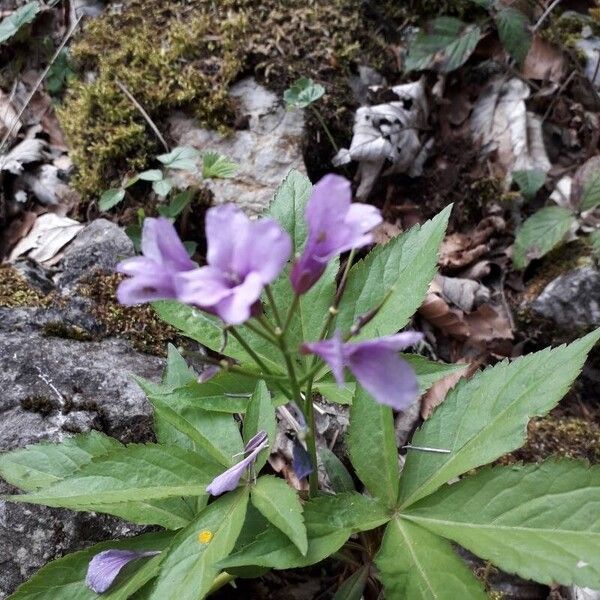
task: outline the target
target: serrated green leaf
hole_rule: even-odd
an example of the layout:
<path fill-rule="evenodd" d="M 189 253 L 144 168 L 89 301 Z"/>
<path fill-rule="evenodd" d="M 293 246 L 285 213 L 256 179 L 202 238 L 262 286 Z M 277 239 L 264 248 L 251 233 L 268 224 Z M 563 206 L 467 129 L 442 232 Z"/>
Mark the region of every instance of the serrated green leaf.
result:
<path fill-rule="evenodd" d="M 375 559 L 384 587 L 386 598 L 404 598 L 412 600 L 454 600 L 460 598 L 471 600 L 484 600 L 488 597 L 481 584 L 460 558 L 454 552 L 449 542 L 416 525 L 397 517 L 388 524 L 378 553 Z"/>
<path fill-rule="evenodd" d="M 239 167 L 236 163 L 228 159 L 228 157 L 217 152 L 207 152 L 202 156 L 203 166 L 202 174 L 203 178 L 229 178 L 235 175 Z"/>
<path fill-rule="evenodd" d="M 183 386 L 190 382 L 196 380 L 196 375 L 193 369 L 189 367 L 187 363 L 176 347 L 170 343 L 168 345 L 167 362 L 163 377 L 162 383 L 166 386 L 171 388 Z"/>
<path fill-rule="evenodd" d="M 186 436 L 194 444 L 194 449 L 208 459 L 228 468 L 236 462 L 233 456 L 243 452 L 243 444 L 239 429 L 231 414 L 207 411 L 194 402 L 190 402 L 187 397 L 180 397 L 177 388 L 172 392 L 163 395 L 154 393 L 155 388 L 148 387 L 143 380 L 137 380 L 144 391 L 153 407 L 158 418 L 168 423 L 178 431 Z M 169 401 L 164 401 L 165 395 Z"/>
<path fill-rule="evenodd" d="M 243 524 L 248 502 L 248 488 L 242 488 L 222 496 L 202 511 L 197 520 L 180 532 L 172 541 L 163 558 L 158 579 L 150 596 L 150 600 L 164 600 L 168 598 L 176 598 L 180 600 L 196 600 L 205 597 L 220 569 L 215 565 L 230 553 L 234 546 Z M 212 537 L 204 544 L 198 535 L 202 532 L 207 532 Z"/>
<path fill-rule="evenodd" d="M 274 447 L 276 441 L 277 425 L 274 406 L 268 389 L 264 381 L 259 381 L 249 401 L 244 419 L 243 430 L 243 439 L 246 444 L 260 431 L 266 431 L 269 443 L 269 447 L 260 452 L 255 462 L 255 469 L 258 474 L 264 465 L 270 453 L 270 448 Z"/>
<path fill-rule="evenodd" d="M 453 17 L 439 17 L 429 23 L 425 31 L 420 31 L 410 45 L 405 64 L 406 71 L 431 69 L 443 73 L 451 72 L 461 66 L 470 57 L 481 37 L 481 30 L 476 25 L 468 25 Z"/>
<path fill-rule="evenodd" d="M 103 193 L 100 198 L 98 206 L 101 211 L 106 211 L 110 209 L 118 204 L 124 199 L 125 195 L 125 190 L 120 188 L 111 188 Z"/>
<path fill-rule="evenodd" d="M 0 454 L 0 475 L 9 483 L 25 491 L 32 491 L 46 487 L 72 474 L 95 458 L 106 454 L 118 448 L 122 448 L 122 444 L 116 440 L 96 431 L 85 434 L 80 434 L 67 439 L 60 443 L 43 442 L 38 444 L 30 445 L 23 448 Z"/>
<path fill-rule="evenodd" d="M 451 539 L 504 570 L 546 584 L 578 585 L 598 589 L 600 585 L 600 521 L 598 517 L 600 505 L 600 467 L 591 467 L 583 462 L 567 460 L 557 461 L 550 460 L 539 465 L 511 466 L 488 468 L 455 484 L 443 488 L 409 508 L 403 516 L 437 534 Z"/>
<path fill-rule="evenodd" d="M 374 309 L 385 299 L 385 304 L 378 313 L 361 331 L 356 339 L 367 339 L 395 333 L 402 329 L 421 304 L 437 269 L 438 250 L 443 239 L 451 209 L 450 205 L 431 220 L 390 241 L 385 245 L 376 248 L 350 270 L 345 292 L 340 304 L 336 325 L 343 332 L 348 332 L 356 319 Z"/>
<path fill-rule="evenodd" d="M 600 204 L 600 173 L 593 173 L 587 180 L 584 185 L 580 201 L 581 210 L 584 211 L 594 208 Z"/>
<path fill-rule="evenodd" d="M 15 10 L 11 14 L 0 21 L 0 43 L 2 43 L 14 36 L 23 26 L 33 21 L 40 10 L 40 6 L 39 2 L 30 2 Z"/>
<path fill-rule="evenodd" d="M 250 565 L 270 567 L 277 569 L 284 569 L 311 565 L 321 561 L 338 550 L 352 533 L 373 529 L 388 521 L 390 517 L 384 506 L 378 500 L 355 493 L 347 493 L 334 496 L 322 496 L 311 499 L 304 505 L 304 515 L 308 541 L 307 553 L 304 557 L 287 536 L 275 527 L 271 526 L 248 545 L 221 561 L 220 566 L 225 569 Z"/>
<path fill-rule="evenodd" d="M 559 244 L 565 237 L 575 220 L 574 216 L 567 208 L 556 206 L 543 208 L 529 217 L 517 231 L 513 253 L 513 262 L 516 268 L 523 269 L 534 259 L 542 257 Z"/>
<path fill-rule="evenodd" d="M 157 156 L 157 158 L 167 168 L 179 170 L 187 170 L 192 171 L 196 170 L 200 156 L 199 150 L 189 147 L 182 147 L 175 147 L 171 152 Z"/>
<path fill-rule="evenodd" d="M 546 180 L 546 172 L 536 169 L 530 169 L 528 170 L 518 170 L 513 172 L 512 175 L 513 180 L 518 186 L 524 198 L 531 201 L 544 184 Z"/>
<path fill-rule="evenodd" d="M 173 447 L 167 447 L 154 444 L 133 444 L 115 450 L 85 465 L 74 474 L 38 492 L 22 495 L 5 497 L 11 501 L 42 504 L 49 506 L 71 508 L 77 510 L 97 510 L 102 512 L 102 505 L 124 502 L 136 502 L 190 495 L 201 495 L 205 493 L 205 487 L 223 470 L 219 464 L 206 462 L 195 453 Z"/>
<path fill-rule="evenodd" d="M 529 419 L 535 416 L 543 416 L 559 402 L 581 370 L 588 353 L 600 337 L 600 329 L 568 345 L 533 353 L 510 362 L 504 361 L 479 373 L 468 381 L 462 380 L 448 394 L 444 402 L 413 436 L 412 445 L 450 450 L 449 454 L 409 451 L 402 474 L 400 489 L 400 502 L 405 507 L 428 495 L 445 483 L 471 469 L 491 462 L 497 458 L 522 446 L 526 439 L 526 430 Z"/>
<path fill-rule="evenodd" d="M 504 7 L 495 14 L 495 21 L 499 37 L 502 44 L 512 58 L 520 64 L 523 64 L 531 46 L 532 39 L 532 35 L 528 18 L 520 11 L 511 7 Z"/>
<path fill-rule="evenodd" d="M 106 541 L 92 546 L 84 550 L 70 554 L 49 563 L 42 568 L 10 596 L 8 600 L 98 600 L 98 595 L 87 587 L 85 580 L 89 562 L 96 554 L 109 549 L 124 549 L 142 551 L 160 551 L 167 547 L 173 535 L 169 532 L 156 532 L 121 540 Z M 143 586 L 143 579 L 150 577 L 148 568 L 149 562 L 158 572 L 159 555 L 151 559 L 144 559 L 135 561 L 126 567 L 127 578 L 119 575 L 112 588 L 101 597 L 106 600 L 126 600 L 135 590 L 135 582 Z M 145 577 L 140 577 L 141 570 L 145 570 Z"/>
<path fill-rule="evenodd" d="M 370 395 L 359 386 L 356 392 L 350 412 L 350 424 L 348 432 L 348 448 L 351 461 L 358 476 L 373 495 L 389 506 L 395 505 L 398 494 L 399 472 L 399 461 L 395 435 L 393 415 L 391 408 L 375 402 Z"/>
<path fill-rule="evenodd" d="M 251 500 L 253 505 L 265 518 L 290 539 L 302 555 L 306 555 L 308 547 L 306 527 L 305 527 L 301 503 L 297 494 L 284 480 L 273 476 L 266 475 L 259 478 L 256 483 L 251 489 Z"/>
<path fill-rule="evenodd" d="M 351 492 L 355 490 L 354 482 L 350 474 L 344 465 L 340 460 L 330 449 L 326 447 L 319 448 L 318 453 L 329 479 L 331 487 L 335 493 Z"/>
<path fill-rule="evenodd" d="M 152 302 L 154 309 L 162 320 L 178 329 L 186 336 L 199 342 L 210 349 L 235 359 L 245 365 L 255 368 L 255 364 L 237 340 L 228 334 L 224 347 L 224 325 L 217 317 L 210 315 L 190 306 L 171 300 Z M 273 373 L 284 373 L 284 367 L 279 349 L 275 347 L 261 337 L 244 327 L 237 329 L 259 357 Z"/>
<path fill-rule="evenodd" d="M 143 171 L 137 175 L 137 180 L 141 180 L 145 181 L 154 182 L 161 181 L 164 177 L 162 170 L 158 169 L 150 169 L 152 170 Z"/>
<path fill-rule="evenodd" d="M 362 600 L 364 591 L 369 575 L 370 565 L 365 565 L 356 571 L 341 584 L 333 598 L 333 600 Z"/>
<path fill-rule="evenodd" d="M 322 85 L 315 83 L 311 78 L 302 77 L 293 83 L 284 93 L 283 98 L 288 108 L 305 108 L 320 98 L 325 94 L 325 89 Z"/>
<path fill-rule="evenodd" d="M 312 192 L 312 185 L 309 179 L 297 170 L 291 170 L 278 188 L 269 209 L 269 215 L 273 218 L 291 235 L 293 244 L 293 254 L 300 252 L 307 236 L 307 226 L 304 215 L 305 208 Z"/>

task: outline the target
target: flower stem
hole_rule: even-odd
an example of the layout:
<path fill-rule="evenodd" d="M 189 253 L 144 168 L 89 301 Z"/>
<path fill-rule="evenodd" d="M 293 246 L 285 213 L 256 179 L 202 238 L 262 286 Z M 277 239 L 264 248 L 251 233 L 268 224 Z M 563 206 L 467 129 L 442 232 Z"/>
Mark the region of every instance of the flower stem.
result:
<path fill-rule="evenodd" d="M 314 407 L 312 399 L 312 389 L 313 379 L 310 374 L 306 385 L 305 416 L 309 430 L 306 439 L 308 450 L 310 455 L 313 468 L 309 476 L 309 493 L 312 498 L 318 493 L 318 461 L 316 443 L 316 428 L 314 412 Z"/>
<path fill-rule="evenodd" d="M 286 333 L 291 322 L 291 320 L 299 304 L 300 300 L 300 296 L 297 294 L 295 294 L 292 302 L 289 308 L 287 313 L 285 322 L 282 329 L 283 335 Z"/>
<path fill-rule="evenodd" d="M 311 109 L 320 123 L 324 131 L 336 153 L 340 150 L 330 130 L 322 116 L 320 112 L 312 105 L 309 105 Z"/>
<path fill-rule="evenodd" d="M 270 335 L 257 327 L 249 321 L 244 323 L 244 326 L 267 341 L 277 346 L 276 340 Z"/>
<path fill-rule="evenodd" d="M 265 292 L 273 313 L 274 318 L 277 325 L 280 329 L 283 329 L 282 321 L 274 298 L 272 292 L 270 285 L 265 285 Z"/>

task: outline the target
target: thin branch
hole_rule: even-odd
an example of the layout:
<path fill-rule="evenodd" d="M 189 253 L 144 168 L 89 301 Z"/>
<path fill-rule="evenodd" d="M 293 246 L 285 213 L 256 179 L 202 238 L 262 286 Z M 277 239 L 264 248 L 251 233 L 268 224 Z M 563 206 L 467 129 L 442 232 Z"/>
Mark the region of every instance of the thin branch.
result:
<path fill-rule="evenodd" d="M 20 120 L 33 97 L 47 75 L 52 66 L 65 46 L 79 24 L 84 15 L 80 15 L 76 20 L 55 52 L 50 61 L 34 85 L 20 110 L 0 142 L 0 152 L 3 150 L 6 143 L 12 134 L 17 124 Z"/>
<path fill-rule="evenodd" d="M 545 20 L 559 3 L 562 1 L 560 0 L 554 0 L 546 9 L 532 28 L 532 32 L 535 33 L 541 26 Z"/>
<path fill-rule="evenodd" d="M 152 130 L 167 152 L 171 151 L 169 147 L 157 126 L 143 107 L 136 99 L 127 88 L 119 79 L 115 79 L 115 83 L 119 88 L 127 97 L 144 118 Z"/>

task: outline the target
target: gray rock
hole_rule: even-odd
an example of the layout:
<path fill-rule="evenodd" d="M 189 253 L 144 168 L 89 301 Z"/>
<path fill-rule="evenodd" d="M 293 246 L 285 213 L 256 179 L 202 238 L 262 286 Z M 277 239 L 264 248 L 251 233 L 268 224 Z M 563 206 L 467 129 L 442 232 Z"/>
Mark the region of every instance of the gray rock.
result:
<path fill-rule="evenodd" d="M 560 327 L 567 328 L 579 327 L 588 328 L 600 325 L 600 271 L 592 266 L 586 266 L 571 271 L 561 275 L 548 284 L 532 305 L 533 311 L 543 317 L 553 321 Z"/>
<path fill-rule="evenodd" d="M 600 600 L 600 591 L 595 590 L 588 588 L 576 586 L 571 586 L 567 592 L 567 597 L 571 600 Z"/>
<path fill-rule="evenodd" d="M 248 129 L 239 130 L 228 136 L 224 136 L 214 131 L 200 128 L 195 120 L 179 115 L 170 118 L 170 134 L 178 145 L 195 147 L 201 151 L 218 151 L 239 164 L 239 170 L 233 178 L 208 180 L 207 185 L 213 193 L 217 204 L 234 202 L 250 214 L 260 214 L 268 207 L 276 189 L 290 170 L 295 169 L 305 172 L 302 154 L 302 145 L 304 134 L 304 118 L 302 110 L 286 111 L 278 97 L 251 78 L 247 78 L 233 85 L 229 94 L 238 101 L 239 114 L 249 116 Z M 194 179 L 193 175 L 175 171 L 172 176 L 181 183 L 187 178 Z"/>
<path fill-rule="evenodd" d="M 60 264 L 61 272 L 56 278 L 60 286 L 67 288 L 79 280 L 97 270 L 112 272 L 119 261 L 134 254 L 133 244 L 123 230 L 115 224 L 105 219 L 97 219 L 88 225 L 73 241 L 67 248 Z"/>

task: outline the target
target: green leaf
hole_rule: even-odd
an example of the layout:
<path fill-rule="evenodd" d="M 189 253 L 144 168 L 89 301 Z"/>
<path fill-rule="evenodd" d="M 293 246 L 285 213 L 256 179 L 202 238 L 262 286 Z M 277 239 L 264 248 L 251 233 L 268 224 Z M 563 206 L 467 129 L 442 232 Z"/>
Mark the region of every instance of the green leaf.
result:
<path fill-rule="evenodd" d="M 527 355 L 510 362 L 504 361 L 476 375 L 468 381 L 462 380 L 449 392 L 445 400 L 413 437 L 412 445 L 450 450 L 449 454 L 409 451 L 402 475 L 400 490 L 400 503 L 405 507 L 428 495 L 450 480 L 474 468 L 491 462 L 502 455 L 521 447 L 525 443 L 527 425 L 530 418 L 544 415 L 559 402 L 581 370 L 588 353 L 600 337 L 600 329 L 568 345 Z"/>
<path fill-rule="evenodd" d="M 488 597 L 481 584 L 465 564 L 454 552 L 449 542 L 416 525 L 397 517 L 387 525 L 380 549 L 375 559 L 385 591 L 385 598 L 404 598 L 412 600 L 452 600 L 460 598 L 471 600 L 484 600 Z"/>
<path fill-rule="evenodd" d="M 32 491 L 46 487 L 69 476 L 96 457 L 102 456 L 117 448 L 121 448 L 122 444 L 114 439 L 98 432 L 94 431 L 86 434 L 79 434 L 60 443 L 54 443 L 44 442 L 8 452 L 0 454 L 0 475 L 9 483 L 25 491 Z"/>
<path fill-rule="evenodd" d="M 236 339 L 228 335 L 224 347 L 224 336 L 223 323 L 217 317 L 210 315 L 190 306 L 171 300 L 165 300 L 152 303 L 154 309 L 162 320 L 178 329 L 185 335 L 212 350 L 228 356 L 254 368 L 254 363 Z M 284 373 L 280 351 L 262 338 L 246 328 L 238 328 L 242 336 L 273 373 Z"/>
<path fill-rule="evenodd" d="M 516 9 L 511 7 L 504 7 L 494 16 L 500 40 L 506 50 L 515 61 L 521 65 L 523 64 L 531 46 L 532 39 L 532 35 L 528 18 L 523 13 Z"/>
<path fill-rule="evenodd" d="M 244 420 L 243 429 L 243 439 L 246 444 L 260 431 L 266 432 L 268 437 L 269 447 L 260 452 L 255 462 L 255 469 L 258 474 L 268 458 L 270 452 L 269 448 L 273 448 L 276 442 L 277 424 L 274 408 L 269 391 L 264 381 L 259 381 L 249 401 Z"/>
<path fill-rule="evenodd" d="M 534 199 L 537 193 L 545 183 L 546 179 L 546 172 L 536 169 L 530 169 L 528 170 L 518 170 L 513 172 L 512 175 L 513 180 L 518 186 L 524 198 L 528 200 Z"/>
<path fill-rule="evenodd" d="M 125 195 L 125 190 L 120 188 L 111 188 L 103 193 L 100 198 L 99 203 L 99 209 L 102 211 L 106 211 L 110 209 L 118 204 L 124 199 Z"/>
<path fill-rule="evenodd" d="M 242 488 L 222 496 L 203 510 L 198 519 L 179 533 L 166 551 L 162 561 L 160 574 L 149 600 L 164 600 L 168 598 L 177 598 L 177 600 L 197 600 L 205 597 L 219 571 L 216 564 L 231 552 L 244 522 L 248 500 L 248 488 Z M 212 535 L 210 541 L 203 543 L 199 536 L 204 532 Z"/>
<path fill-rule="evenodd" d="M 284 93 L 283 98 L 288 108 L 305 108 L 320 98 L 325 94 L 325 89 L 322 85 L 315 83 L 311 78 L 302 77 L 295 81 Z"/>
<path fill-rule="evenodd" d="M 150 182 L 155 182 L 163 180 L 164 176 L 162 170 L 158 169 L 153 169 L 151 170 L 143 171 L 137 175 L 137 180 L 149 181 Z"/>
<path fill-rule="evenodd" d="M 229 178 L 235 175 L 239 167 L 236 163 L 228 159 L 228 157 L 217 152 L 206 152 L 202 158 L 203 165 L 202 174 L 203 178 Z"/>
<path fill-rule="evenodd" d="M 205 493 L 205 487 L 223 470 L 220 465 L 203 461 L 197 454 L 174 447 L 168 447 L 151 444 L 133 444 L 115 450 L 85 465 L 74 474 L 40 491 L 24 495 L 5 497 L 11 501 L 44 504 L 48 506 L 71 508 L 78 510 L 97 510 L 102 512 L 102 505 L 107 504 L 167 498 L 189 495 L 201 495 Z"/>
<path fill-rule="evenodd" d="M 165 167 L 170 169 L 194 171 L 197 169 L 200 153 L 196 149 L 189 147 L 176 147 L 171 152 L 157 156 L 158 160 L 165 165 Z"/>
<path fill-rule="evenodd" d="M 389 520 L 389 516 L 384 506 L 375 499 L 355 493 L 347 493 L 334 496 L 322 496 L 310 499 L 304 506 L 304 516 L 308 540 L 307 556 L 302 555 L 298 549 L 285 534 L 272 525 L 251 543 L 232 554 L 226 559 L 221 561 L 220 566 L 225 569 L 250 565 L 284 569 L 311 565 L 321 561 L 335 552 L 342 546 L 351 534 L 376 528 Z"/>
<path fill-rule="evenodd" d="M 37 2 L 30 2 L 15 10 L 11 14 L 0 21 L 0 43 L 2 43 L 14 36 L 23 26 L 33 21 L 40 10 L 40 4 Z"/>
<path fill-rule="evenodd" d="M 534 259 L 542 257 L 559 244 L 564 238 L 575 221 L 573 214 L 567 208 L 556 206 L 544 207 L 527 219 L 517 232 L 513 252 L 513 262 L 516 268 L 523 269 Z"/>
<path fill-rule="evenodd" d="M 153 182 L 152 187 L 153 191 L 160 197 L 163 198 L 167 196 L 170 192 L 173 187 L 173 182 L 170 178 L 161 179 Z"/>
<path fill-rule="evenodd" d="M 340 460 L 330 449 L 325 446 L 319 449 L 318 453 L 329 479 L 331 487 L 335 493 L 351 492 L 355 490 L 354 482 L 350 474 L 344 465 Z"/>
<path fill-rule="evenodd" d="M 158 211 L 161 215 L 174 220 L 185 208 L 190 203 L 195 193 L 191 190 L 184 190 L 173 197 L 169 204 L 166 206 L 159 206 Z M 188 250 L 188 252 L 191 256 L 193 253 Z"/>
<path fill-rule="evenodd" d="M 227 468 L 233 465 L 236 461 L 233 456 L 243 452 L 243 445 L 239 430 L 231 414 L 212 412 L 203 409 L 186 399 L 180 400 L 176 391 L 169 396 L 169 402 L 164 401 L 162 397 L 154 394 L 152 389 L 147 388 L 141 379 L 138 383 L 146 393 L 150 402 L 153 406 L 157 417 L 168 423 L 178 431 L 187 436 L 201 454 Z"/>
<path fill-rule="evenodd" d="M 390 407 L 384 406 L 375 402 L 367 392 L 358 387 L 350 412 L 350 424 L 348 432 L 348 449 L 352 464 L 358 476 L 373 495 L 381 500 L 388 506 L 394 506 L 398 495 L 399 471 L 399 461 L 395 435 L 393 415 Z"/>
<path fill-rule="evenodd" d="M 587 180 L 584 185 L 580 201 L 581 210 L 584 211 L 594 208 L 600 204 L 600 173 L 593 173 Z"/>
<path fill-rule="evenodd" d="M 548 584 L 576 585 L 598 589 L 600 585 L 600 521 L 597 516 L 600 503 L 600 467 L 591 467 L 583 462 L 569 460 L 555 461 L 551 460 L 538 465 L 512 466 L 487 468 L 450 486 L 445 486 L 433 495 L 412 506 L 403 516 L 437 534 L 451 539 L 506 571 L 516 573 L 522 577 Z"/>
<path fill-rule="evenodd" d="M 192 381 L 196 381 L 196 375 L 193 369 L 189 367 L 187 363 L 176 347 L 169 342 L 168 347 L 167 363 L 163 377 L 163 385 L 170 387 L 178 387 L 183 386 Z"/>
<path fill-rule="evenodd" d="M 260 511 L 264 517 L 287 536 L 304 556 L 307 552 L 308 546 L 306 529 L 302 512 L 302 506 L 296 492 L 282 479 L 272 476 L 266 475 L 259 478 L 251 490 L 251 500 L 256 509 Z"/>
<path fill-rule="evenodd" d="M 364 591 L 369 575 L 370 565 L 365 565 L 356 571 L 341 584 L 332 600 L 362 600 Z"/>
<path fill-rule="evenodd" d="M 159 551 L 167 547 L 173 534 L 164 532 L 155 532 L 121 540 L 106 541 L 81 551 L 70 554 L 49 563 L 40 569 L 36 574 L 23 584 L 10 596 L 8 600 L 98 600 L 98 595 L 87 587 L 85 580 L 89 562 L 96 554 L 109 549 L 122 549 L 142 551 Z M 117 578 L 111 590 L 101 597 L 105 600 L 126 600 L 136 587 L 130 583 L 130 578 L 141 584 L 140 571 L 145 570 L 147 576 L 149 563 L 157 567 L 159 555 L 150 560 L 143 559 L 130 563 Z M 127 579 L 122 575 L 129 575 Z"/>
<path fill-rule="evenodd" d="M 591 244 L 593 252 L 596 257 L 600 257 L 600 230 L 595 230 L 589 234 L 589 240 Z"/>
<path fill-rule="evenodd" d="M 438 249 L 443 239 L 451 209 L 450 205 L 431 220 L 419 227 L 415 227 L 405 234 L 395 238 L 385 245 L 376 248 L 350 270 L 345 292 L 340 304 L 336 325 L 343 332 L 348 332 L 356 319 L 380 305 L 385 298 L 385 303 L 379 312 L 361 331 L 357 339 L 366 339 L 395 333 L 405 326 L 410 318 L 420 306 L 437 269 Z"/>
<path fill-rule="evenodd" d="M 307 227 L 304 215 L 305 208 L 312 192 L 312 185 L 309 179 L 297 170 L 291 170 L 278 188 L 269 209 L 269 215 L 279 222 L 282 227 L 291 235 L 293 244 L 293 254 L 300 252 L 307 236 Z"/>
<path fill-rule="evenodd" d="M 479 27 L 472 25 L 468 25 L 455 18 L 449 17 L 440 17 L 428 23 L 427 31 L 420 31 L 410 45 L 405 64 L 406 71 L 431 69 L 443 73 L 447 73 L 456 69 L 466 62 L 474 50 L 481 36 Z"/>

